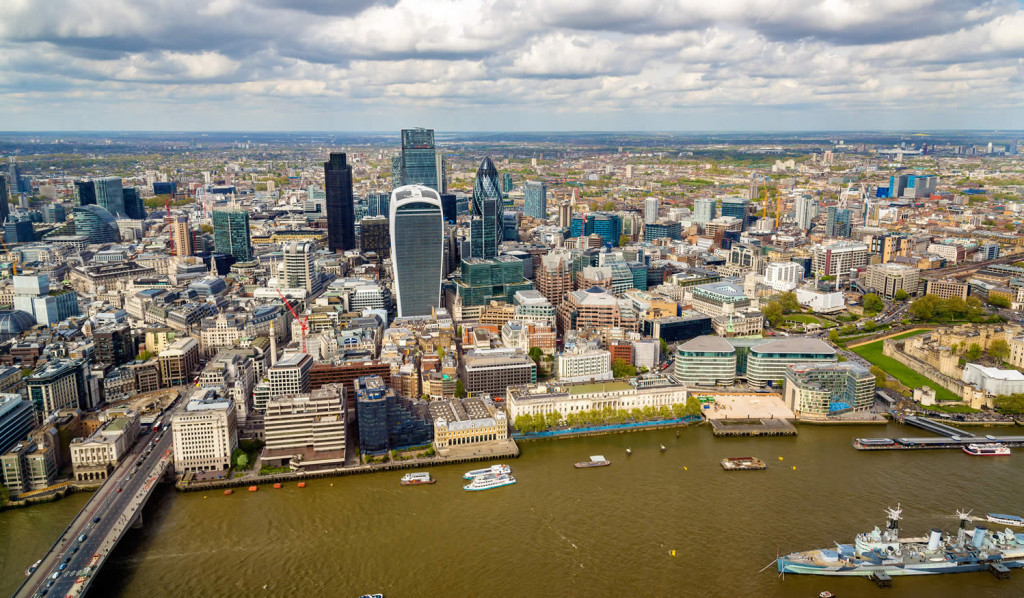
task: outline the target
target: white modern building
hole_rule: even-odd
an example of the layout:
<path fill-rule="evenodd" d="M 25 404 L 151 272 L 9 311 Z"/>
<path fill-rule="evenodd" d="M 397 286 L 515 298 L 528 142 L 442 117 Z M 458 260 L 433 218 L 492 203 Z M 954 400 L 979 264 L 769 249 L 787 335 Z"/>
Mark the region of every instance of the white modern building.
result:
<path fill-rule="evenodd" d="M 644 210 L 644 224 L 651 224 L 657 222 L 658 218 L 659 202 L 658 198 L 654 197 L 649 197 L 645 199 Z"/>
<path fill-rule="evenodd" d="M 962 381 L 987 393 L 998 396 L 1024 393 L 1024 374 L 1018 370 L 1007 370 L 983 366 L 978 364 L 968 363 L 963 370 Z"/>
<path fill-rule="evenodd" d="M 764 276 L 764 280 L 765 284 L 778 291 L 790 291 L 797 287 L 802 280 L 804 271 L 802 266 L 794 262 L 774 262 L 767 265 Z"/>

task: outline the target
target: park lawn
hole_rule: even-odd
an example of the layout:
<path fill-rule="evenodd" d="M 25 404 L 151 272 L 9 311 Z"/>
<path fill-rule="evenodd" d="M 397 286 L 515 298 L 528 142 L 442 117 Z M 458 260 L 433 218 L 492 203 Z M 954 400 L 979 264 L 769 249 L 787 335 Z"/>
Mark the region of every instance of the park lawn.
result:
<path fill-rule="evenodd" d="M 941 401 L 960 401 L 960 397 L 937 384 L 930 379 L 882 353 L 882 340 L 852 348 L 851 350 L 873 364 L 877 365 L 911 389 L 923 386 L 932 387 L 936 392 L 936 400 Z M 893 338 L 903 338 L 922 333 L 918 331 L 913 331 Z"/>
<path fill-rule="evenodd" d="M 786 317 L 787 320 L 797 322 L 804 324 L 816 324 L 820 325 L 825 329 L 834 327 L 836 325 L 829 321 L 820 319 L 815 316 L 806 314 L 793 314 Z"/>

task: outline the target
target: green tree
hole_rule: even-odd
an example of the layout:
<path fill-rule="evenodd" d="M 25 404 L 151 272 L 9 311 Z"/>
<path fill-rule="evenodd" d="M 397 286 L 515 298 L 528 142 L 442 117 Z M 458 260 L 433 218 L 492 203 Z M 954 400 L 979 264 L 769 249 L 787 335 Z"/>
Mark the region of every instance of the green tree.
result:
<path fill-rule="evenodd" d="M 780 304 L 773 301 L 768 303 L 761 309 L 762 313 L 772 327 L 777 327 L 781 322 L 784 316 L 783 310 Z"/>
<path fill-rule="evenodd" d="M 929 294 L 919 298 L 911 303 L 909 308 L 909 312 L 914 318 L 925 321 L 930 321 L 935 317 L 938 306 L 941 300 L 934 295 Z"/>
<path fill-rule="evenodd" d="M 628 245 L 631 240 L 630 236 L 626 235 L 620 235 L 618 242 L 618 246 L 623 246 Z"/>
<path fill-rule="evenodd" d="M 833 328 L 829 330 L 828 335 L 829 340 L 833 343 L 837 343 L 839 338 L 839 334 L 837 330 Z"/>
<path fill-rule="evenodd" d="M 863 323 L 863 329 L 869 332 L 874 331 L 877 327 L 877 323 L 873 320 L 868 320 Z"/>
<path fill-rule="evenodd" d="M 1001 395 L 996 398 L 995 405 L 1000 412 L 1010 414 L 1020 414 L 1024 413 L 1024 394 L 1017 393 L 1019 394 L 1007 395 Z"/>
<path fill-rule="evenodd" d="M 535 363 L 539 365 L 541 360 L 543 356 L 543 350 L 535 346 L 530 348 L 528 354 Z"/>
<path fill-rule="evenodd" d="M 982 354 L 982 350 L 979 344 L 975 343 L 972 343 L 964 354 L 964 359 L 970 362 L 976 361 L 981 358 Z"/>
<path fill-rule="evenodd" d="M 466 393 L 463 381 L 459 378 L 456 382 L 455 395 L 456 398 L 464 398 L 466 395 Z"/>
<path fill-rule="evenodd" d="M 909 296 L 907 292 L 903 289 L 898 289 L 894 295 L 895 300 L 902 302 L 906 301 Z"/>
<path fill-rule="evenodd" d="M 836 277 L 833 275 L 825 275 L 820 277 L 819 281 L 822 282 L 832 282 L 836 280 Z"/>
<path fill-rule="evenodd" d="M 1010 349 L 1006 340 L 1000 339 L 996 339 L 991 342 L 987 352 L 990 356 L 999 361 L 1003 361 L 1010 353 Z"/>
<path fill-rule="evenodd" d="M 437 351 L 437 355 L 439 360 L 443 360 L 446 354 L 446 350 L 442 347 L 438 347 Z"/>
<path fill-rule="evenodd" d="M 203 233 L 210 234 L 214 233 L 214 228 L 212 225 L 208 224 L 201 224 L 200 227 L 200 232 Z"/>
<path fill-rule="evenodd" d="M 870 373 L 875 376 L 876 382 L 876 387 L 884 387 L 888 377 L 885 371 L 879 366 L 875 365 L 870 368 Z"/>
<path fill-rule="evenodd" d="M 622 359 L 615 359 L 612 363 L 612 373 L 615 378 L 624 378 L 636 376 L 636 368 L 624 360 Z"/>
<path fill-rule="evenodd" d="M 864 310 L 870 312 L 876 312 L 881 311 L 884 307 L 884 303 L 878 295 L 874 293 L 866 293 L 862 298 L 862 302 Z"/>
<path fill-rule="evenodd" d="M 785 292 L 780 295 L 777 300 L 784 313 L 800 312 L 801 308 L 800 304 L 794 292 Z"/>
<path fill-rule="evenodd" d="M 694 396 L 688 396 L 685 405 L 683 412 L 685 416 L 696 416 L 701 414 L 701 405 L 699 400 Z"/>
<path fill-rule="evenodd" d="M 663 338 L 659 338 L 660 346 L 662 355 L 667 355 L 669 352 L 668 344 L 666 340 Z"/>
<path fill-rule="evenodd" d="M 602 207 L 603 211 L 612 211 L 616 210 L 616 203 L 612 201 L 607 201 Z"/>
<path fill-rule="evenodd" d="M 940 314 L 944 311 L 950 318 L 957 319 L 964 319 L 968 315 L 969 309 L 967 302 L 956 295 L 947 299 L 940 304 Z"/>
<path fill-rule="evenodd" d="M 144 350 L 136 356 L 136 360 L 143 361 L 147 361 L 152 358 L 156 356 L 156 353 L 146 350 Z"/>
<path fill-rule="evenodd" d="M 249 464 L 249 460 L 248 455 L 244 452 L 240 452 L 235 461 L 237 468 L 242 469 L 246 469 Z"/>
<path fill-rule="evenodd" d="M 522 433 L 529 433 L 533 431 L 534 420 L 532 416 L 528 414 L 522 414 L 517 416 L 514 422 L 514 427 Z"/>
<path fill-rule="evenodd" d="M 545 422 L 548 427 L 556 427 L 563 419 L 562 415 L 557 411 L 553 411 L 546 414 L 545 418 Z"/>
<path fill-rule="evenodd" d="M 989 302 L 992 306 L 1005 309 L 1010 308 L 1011 304 L 1010 299 L 1003 295 L 994 295 L 989 297 Z"/>

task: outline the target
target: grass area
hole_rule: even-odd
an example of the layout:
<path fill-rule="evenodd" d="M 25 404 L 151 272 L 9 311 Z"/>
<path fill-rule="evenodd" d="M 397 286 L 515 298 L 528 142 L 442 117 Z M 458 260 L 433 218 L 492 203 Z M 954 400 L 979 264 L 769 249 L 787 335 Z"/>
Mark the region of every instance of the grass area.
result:
<path fill-rule="evenodd" d="M 927 410 L 939 411 L 949 413 L 978 413 L 980 410 L 971 407 L 966 405 L 931 405 L 924 408 Z"/>
<path fill-rule="evenodd" d="M 852 351 L 873 364 L 879 366 L 887 373 L 892 376 L 911 389 L 926 386 L 933 388 L 936 392 L 936 399 L 940 401 L 959 401 L 960 397 L 934 382 L 930 379 L 882 353 L 884 340 L 874 342 L 851 348 Z M 911 331 L 892 338 L 904 338 L 920 334 L 926 331 Z"/>
<path fill-rule="evenodd" d="M 600 382 L 596 383 L 592 383 L 576 384 L 569 386 L 569 392 L 571 395 L 592 393 L 597 392 L 621 390 L 629 390 L 632 386 L 626 382 Z"/>
<path fill-rule="evenodd" d="M 793 314 L 786 317 L 786 320 L 806 324 L 816 324 L 820 325 L 824 328 L 831 328 L 835 326 L 834 323 L 827 320 L 823 320 L 815 316 L 806 314 Z"/>

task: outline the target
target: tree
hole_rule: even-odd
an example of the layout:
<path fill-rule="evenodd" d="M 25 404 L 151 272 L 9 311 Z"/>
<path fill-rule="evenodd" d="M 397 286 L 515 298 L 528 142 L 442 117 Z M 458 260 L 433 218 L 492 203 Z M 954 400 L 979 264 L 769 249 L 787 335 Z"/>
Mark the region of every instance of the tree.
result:
<path fill-rule="evenodd" d="M 668 345 L 667 341 L 663 338 L 659 338 L 660 346 L 662 355 L 667 355 L 669 351 Z"/>
<path fill-rule="evenodd" d="M 699 400 L 694 396 L 688 396 L 686 402 L 683 412 L 685 416 L 697 416 L 701 414 L 701 405 Z"/>
<path fill-rule="evenodd" d="M 801 308 L 800 304 L 794 292 L 785 292 L 780 295 L 777 300 L 784 313 L 800 312 Z"/>
<path fill-rule="evenodd" d="M 620 235 L 620 236 L 618 240 L 618 246 L 624 246 L 628 244 L 631 240 L 630 236 L 628 235 Z"/>
<path fill-rule="evenodd" d="M 777 327 L 781 322 L 784 315 L 781 305 L 777 302 L 772 301 L 764 306 L 761 311 L 772 327 Z"/>
<path fill-rule="evenodd" d="M 991 343 L 988 349 L 988 354 L 995 359 L 1003 362 L 1010 353 L 1010 349 L 1006 340 L 1000 339 L 994 339 Z"/>
<path fill-rule="evenodd" d="M 636 370 L 635 366 L 631 365 L 623 359 L 615 359 L 612 363 L 612 373 L 615 378 L 624 378 L 636 376 Z"/>
<path fill-rule="evenodd" d="M 441 347 L 440 346 L 437 350 L 437 355 L 439 360 L 443 360 L 446 354 L 445 348 Z"/>
<path fill-rule="evenodd" d="M 214 228 L 212 225 L 208 224 L 201 224 L 200 227 L 200 232 L 210 234 L 214 233 Z"/>
<path fill-rule="evenodd" d="M 995 404 L 996 407 L 1000 412 L 1010 414 L 1019 414 L 1024 413 L 1024 394 L 1015 394 L 1011 395 L 1001 395 L 996 397 Z"/>
<path fill-rule="evenodd" d="M 1006 309 L 1010 308 L 1011 304 L 1010 299 L 1003 295 L 994 295 L 989 297 L 989 302 L 992 306 L 1000 308 Z"/>
<path fill-rule="evenodd" d="M 878 295 L 874 293 L 866 293 L 862 298 L 863 307 L 865 311 L 874 312 L 881 311 L 884 307 L 884 303 Z"/>
<path fill-rule="evenodd" d="M 898 289 L 894 295 L 895 300 L 902 302 L 906 301 L 909 296 L 907 292 L 903 289 Z"/>
<path fill-rule="evenodd" d="M 819 281 L 822 282 L 832 282 L 836 280 L 836 277 L 833 275 L 825 275 L 820 277 Z"/>
<path fill-rule="evenodd" d="M 972 343 L 964 354 L 964 359 L 969 362 L 974 362 L 981 358 L 982 354 L 982 350 L 979 344 L 975 343 Z"/>
<path fill-rule="evenodd" d="M 545 422 L 548 427 L 556 427 L 563 419 L 561 414 L 557 411 L 553 411 L 546 414 L 545 418 Z"/>
<path fill-rule="evenodd" d="M 237 468 L 244 469 L 248 467 L 249 463 L 248 455 L 244 452 L 240 452 L 235 461 Z"/>
<path fill-rule="evenodd" d="M 614 211 L 617 207 L 615 202 L 611 201 L 607 201 L 602 207 L 603 211 Z"/>
<path fill-rule="evenodd" d="M 964 319 L 968 315 L 969 309 L 966 301 L 957 296 L 953 296 L 940 303 L 940 314 L 944 311 L 950 317 L 954 319 Z"/>
<path fill-rule="evenodd" d="M 879 366 L 875 365 L 870 368 L 870 373 L 875 376 L 876 382 L 876 387 L 884 387 L 888 377 L 885 371 Z"/>
<path fill-rule="evenodd" d="M 538 365 L 540 364 L 540 361 L 543 356 L 543 350 L 535 346 L 530 348 L 528 354 L 533 361 Z"/>
<path fill-rule="evenodd" d="M 873 320 L 868 320 L 863 323 L 863 329 L 869 332 L 874 331 L 877 327 L 877 323 Z"/>
<path fill-rule="evenodd" d="M 920 320 L 929 321 L 935 317 L 939 304 L 941 300 L 937 297 L 933 295 L 925 295 L 912 302 L 909 309 L 909 313 L 915 318 Z"/>
<path fill-rule="evenodd" d="M 518 416 L 517 416 L 514 422 L 514 427 L 523 433 L 529 433 L 533 431 L 533 417 L 528 414 L 523 414 Z"/>
<path fill-rule="evenodd" d="M 136 360 L 141 361 L 147 361 L 157 355 L 155 353 L 147 350 L 144 350 L 136 356 Z"/>
<path fill-rule="evenodd" d="M 466 395 L 466 393 L 463 381 L 459 378 L 456 382 L 455 395 L 456 398 L 464 398 Z"/>
<path fill-rule="evenodd" d="M 829 340 L 833 343 L 837 343 L 839 338 L 839 334 L 837 330 L 833 328 L 829 330 L 828 335 Z"/>

